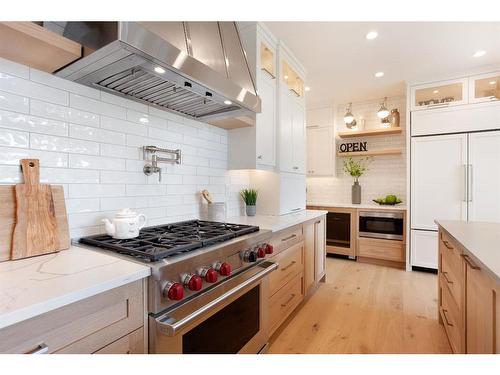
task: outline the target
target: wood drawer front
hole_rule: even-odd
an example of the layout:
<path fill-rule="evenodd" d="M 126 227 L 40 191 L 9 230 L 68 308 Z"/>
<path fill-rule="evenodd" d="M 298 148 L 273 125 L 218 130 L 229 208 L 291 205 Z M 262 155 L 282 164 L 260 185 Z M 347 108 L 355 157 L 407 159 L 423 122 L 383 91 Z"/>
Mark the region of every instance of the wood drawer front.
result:
<path fill-rule="evenodd" d="M 303 276 L 302 272 L 293 278 L 289 283 L 275 294 L 269 299 L 269 314 L 270 336 L 275 331 L 298 305 L 303 299 L 302 280 Z"/>
<path fill-rule="evenodd" d="M 144 331 L 142 327 L 137 330 L 132 332 L 99 350 L 94 353 L 96 354 L 145 354 L 144 337 Z"/>
<path fill-rule="evenodd" d="M 144 305 L 142 279 L 134 282 L 60 308 L 42 315 L 0 330 L 0 353 L 26 353 L 30 352 L 41 344 L 47 345 L 50 353 L 76 353 L 89 354 L 143 326 L 145 310 Z"/>
<path fill-rule="evenodd" d="M 406 260 L 405 251 L 405 245 L 403 241 L 387 240 L 378 239 L 358 238 L 358 253 L 357 255 L 365 257 L 394 261 L 399 262 L 403 262 Z"/>
<path fill-rule="evenodd" d="M 440 312 L 444 327 L 448 337 L 451 346 L 454 353 L 463 353 L 462 334 L 462 325 L 461 312 L 454 301 L 448 288 L 444 285 L 445 281 L 441 280 L 440 292 L 441 294 L 441 301 Z"/>
<path fill-rule="evenodd" d="M 460 248 L 455 241 L 450 238 L 445 232 L 441 231 L 440 233 L 439 248 L 443 258 L 446 262 L 450 270 L 451 270 L 458 276 L 462 274 L 462 258 L 461 256 L 462 252 Z"/>
<path fill-rule="evenodd" d="M 452 297 L 457 305 L 461 309 L 463 306 L 462 302 L 463 280 L 462 273 L 457 273 L 454 267 L 450 267 L 449 262 L 450 258 L 442 255 L 441 261 L 440 278 L 442 285 L 446 285 L 448 288 Z"/>
<path fill-rule="evenodd" d="M 298 273 L 303 271 L 303 264 L 304 242 L 296 244 L 272 258 L 272 261 L 277 262 L 279 265 L 278 269 L 271 273 L 269 277 L 269 292 L 271 296 L 286 284 Z"/>
<path fill-rule="evenodd" d="M 272 237 L 271 242 L 274 248 L 274 253 L 277 254 L 287 249 L 297 243 L 303 241 L 304 237 L 304 233 L 302 225 L 281 231 L 276 234 Z"/>

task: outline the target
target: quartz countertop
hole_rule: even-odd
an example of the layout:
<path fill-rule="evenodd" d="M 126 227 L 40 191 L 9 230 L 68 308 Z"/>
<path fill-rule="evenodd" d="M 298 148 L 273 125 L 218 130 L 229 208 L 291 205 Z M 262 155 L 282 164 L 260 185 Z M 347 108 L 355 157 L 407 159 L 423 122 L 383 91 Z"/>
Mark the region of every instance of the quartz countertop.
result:
<path fill-rule="evenodd" d="M 324 201 L 317 201 L 313 202 L 307 202 L 307 206 L 328 207 L 350 208 L 367 209 L 391 210 L 405 210 L 407 209 L 406 205 L 401 204 L 395 205 L 380 205 L 375 203 L 361 204 L 343 203 L 339 203 Z"/>
<path fill-rule="evenodd" d="M 146 266 L 88 249 L 72 246 L 71 248 L 57 253 L 0 263 L 0 329 L 58 308 L 149 276 L 150 268 Z"/>
<path fill-rule="evenodd" d="M 327 211 L 321 210 L 304 210 L 299 212 L 276 216 L 272 215 L 241 216 L 230 217 L 225 220 L 229 223 L 250 225 L 254 225 L 258 226 L 262 229 L 266 229 L 275 232 L 315 219 L 328 213 Z"/>
<path fill-rule="evenodd" d="M 496 277 L 500 279 L 500 223 L 480 222 L 452 221 L 444 220 L 436 220 L 435 222 L 447 232 L 480 262 L 493 273 Z"/>

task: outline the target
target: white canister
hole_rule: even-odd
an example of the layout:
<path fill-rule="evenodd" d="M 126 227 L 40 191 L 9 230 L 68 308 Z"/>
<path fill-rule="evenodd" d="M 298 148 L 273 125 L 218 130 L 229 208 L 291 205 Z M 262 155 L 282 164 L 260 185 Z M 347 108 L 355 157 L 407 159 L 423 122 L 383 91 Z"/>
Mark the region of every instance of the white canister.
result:
<path fill-rule="evenodd" d="M 210 204 L 208 204 L 208 220 L 211 221 L 215 221 L 224 222 L 226 219 L 226 206 L 224 202 L 214 202 Z"/>

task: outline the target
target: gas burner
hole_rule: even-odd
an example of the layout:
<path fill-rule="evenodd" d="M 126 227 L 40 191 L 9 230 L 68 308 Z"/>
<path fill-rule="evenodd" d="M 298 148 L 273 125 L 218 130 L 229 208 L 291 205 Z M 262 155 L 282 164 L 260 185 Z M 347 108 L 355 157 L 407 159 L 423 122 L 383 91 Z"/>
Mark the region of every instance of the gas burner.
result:
<path fill-rule="evenodd" d="M 80 238 L 80 242 L 86 244 L 114 251 L 122 254 L 126 254 L 149 262 L 154 262 L 169 257 L 181 254 L 217 243 L 227 241 L 233 238 L 259 231 L 259 227 L 255 226 L 223 223 L 198 220 L 192 220 L 170 224 L 143 228 L 137 238 L 120 240 L 121 239 L 114 239 L 107 235 L 98 235 Z"/>

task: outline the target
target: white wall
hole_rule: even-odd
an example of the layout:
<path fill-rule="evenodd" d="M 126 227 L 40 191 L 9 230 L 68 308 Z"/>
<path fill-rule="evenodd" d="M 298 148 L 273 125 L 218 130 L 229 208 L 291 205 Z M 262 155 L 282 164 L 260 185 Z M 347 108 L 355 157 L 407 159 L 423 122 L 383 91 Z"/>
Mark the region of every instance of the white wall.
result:
<path fill-rule="evenodd" d="M 394 156 L 379 156 L 373 157 L 368 170 L 359 180 L 362 187 L 362 203 L 372 203 L 372 199 L 394 193 L 406 203 L 406 149 L 405 142 L 406 120 L 406 97 L 393 97 L 387 99 L 387 109 L 397 108 L 400 113 L 401 119 L 400 125 L 404 131 L 399 135 L 343 139 L 336 139 L 336 147 L 338 151 L 339 143 L 353 141 L 367 141 L 368 149 L 373 150 L 389 148 L 402 148 L 402 154 Z M 336 161 L 336 177 L 307 177 L 307 200 L 309 202 L 351 203 L 351 187 L 354 180 L 343 171 L 343 162 L 345 158 L 338 157 Z M 375 100 L 353 103 L 352 111 L 359 125 L 361 119 L 365 119 L 365 129 L 378 128 L 381 120 L 375 115 L 380 106 L 381 99 Z M 347 104 L 341 104 L 336 107 L 335 124 L 336 132 L 346 130 L 343 118 Z"/>
<path fill-rule="evenodd" d="M 0 58 L 0 184 L 12 184 L 22 182 L 18 159 L 27 158 L 39 158 L 41 166 L 41 179 L 43 183 L 60 184 L 64 186 L 71 236 L 75 237 L 103 232 L 100 220 L 104 217 L 111 217 L 120 208 L 129 207 L 148 216 L 148 226 L 203 216 L 205 208 L 200 198 L 199 190 L 208 189 L 216 201 L 226 201 L 229 216 L 240 215 L 244 210 L 237 191 L 248 184 L 247 171 L 227 171 L 227 131 L 210 125 L 185 118 L 53 76 Z M 163 165 L 162 183 L 158 183 L 158 174 L 146 177 L 142 171 L 144 164 L 140 148 L 143 144 L 182 150 L 182 165 Z"/>

